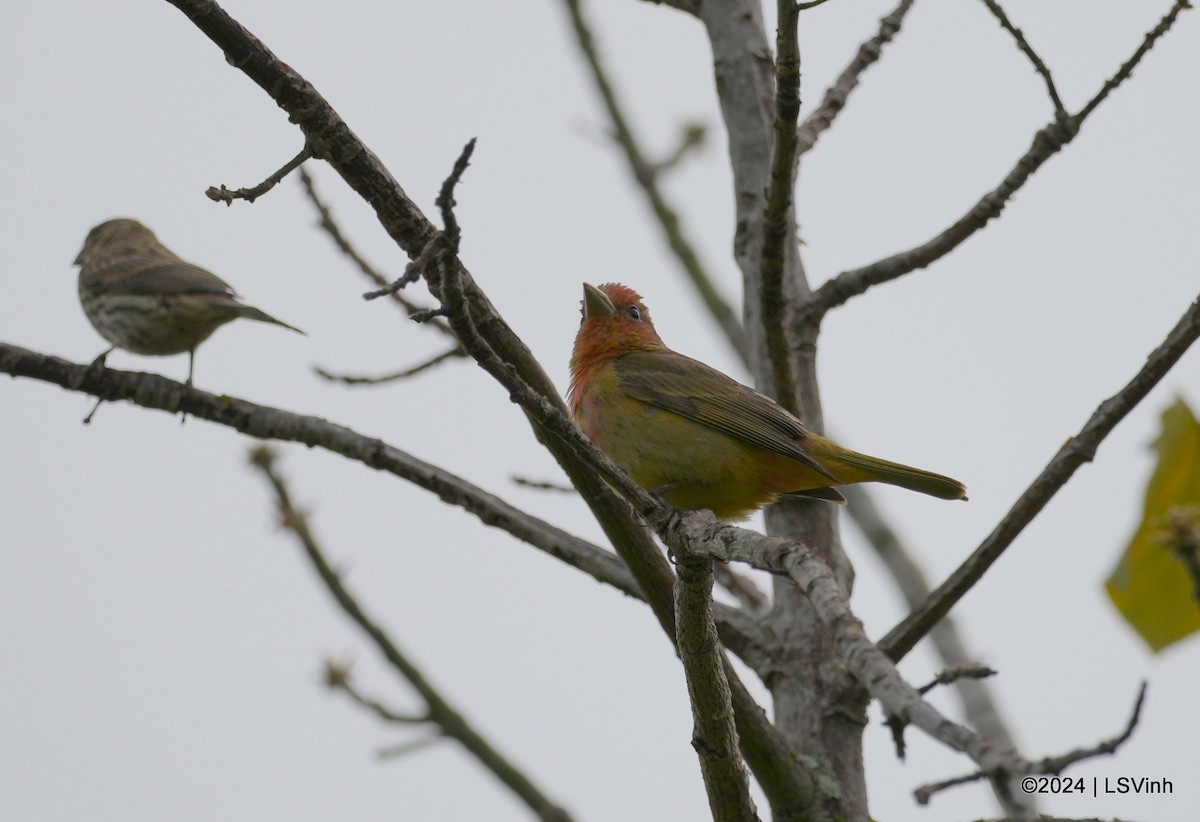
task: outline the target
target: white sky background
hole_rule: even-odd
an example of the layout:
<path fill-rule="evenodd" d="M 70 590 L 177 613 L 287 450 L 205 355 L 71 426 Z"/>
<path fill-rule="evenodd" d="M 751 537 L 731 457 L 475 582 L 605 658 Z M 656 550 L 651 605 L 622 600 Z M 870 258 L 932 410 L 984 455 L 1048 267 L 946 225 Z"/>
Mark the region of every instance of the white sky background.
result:
<path fill-rule="evenodd" d="M 418 732 L 387 728 L 318 684 L 322 656 L 354 659 L 358 685 L 402 710 L 416 704 L 320 588 L 290 536 L 276 527 L 270 492 L 245 461 L 252 442 L 225 428 L 114 403 L 80 426 L 91 400 L 36 381 L 0 380 L 0 787 L 7 820 L 529 819 L 526 809 L 451 742 L 383 764 L 372 753 Z M 442 465 L 564 527 L 602 539 L 580 500 L 512 487 L 509 474 L 560 478 L 503 392 L 473 365 L 459 361 L 387 388 L 349 390 L 319 381 L 310 366 L 372 374 L 416 363 L 443 349 L 442 337 L 407 321 L 389 304 L 362 301 L 366 284 L 321 232 L 295 178 L 252 205 L 216 206 L 202 195 L 208 185 L 252 186 L 299 150 L 299 130 L 182 15 L 164 1 L 11 5 L 0 41 L 4 99 L 0 339 L 86 363 L 105 347 L 78 309 L 72 261 L 89 227 L 115 215 L 143 219 L 172 250 L 228 279 L 250 302 L 308 331 L 304 338 L 259 323 L 233 323 L 200 348 L 195 381 L 203 389 L 326 417 Z M 933 266 L 854 300 L 827 320 L 819 359 L 827 423 L 844 444 L 963 478 L 972 502 L 955 505 L 885 488 L 877 496 L 933 578 L 940 580 L 977 544 L 1062 443 L 1133 374 L 1197 294 L 1199 13 L 1191 12 L 1017 197 L 999 221 Z M 605 123 L 557 2 L 345 3 L 228 1 L 224 7 L 318 88 L 426 212 L 465 140 L 480 140 L 458 196 L 465 262 L 564 391 L 582 281 L 622 280 L 644 293 L 667 344 L 743 377 L 668 253 L 616 153 L 598 136 Z M 481 732 L 582 820 L 705 818 L 682 674 L 648 610 L 402 482 L 325 453 L 282 444 L 281 468 L 352 589 Z M 1193 778 L 1200 646 L 1190 639 L 1155 659 L 1112 610 L 1101 586 L 1137 521 L 1159 412 L 1180 392 L 1200 407 L 1200 357 L 1193 351 L 1121 426 L 954 613 L 978 657 L 1002 672 L 992 681 L 1024 752 L 1038 757 L 1092 744 L 1124 727 L 1140 679 L 1152 683 L 1141 727 L 1119 755 L 1073 768 L 1070 775 L 1173 779 L 1174 797 L 1048 798 L 1042 808 L 1061 815 L 1190 820 L 1200 800 Z M 1040 80 L 981 3 L 924 0 L 802 169 L 798 197 L 807 268 L 814 282 L 929 239 L 997 184 L 1052 112 Z M 685 120 L 709 123 L 714 141 L 667 181 L 688 233 L 732 300 L 737 297 L 728 170 L 706 42 L 699 24 L 667 8 L 631 1 L 588 4 L 605 57 L 651 155 L 667 150 Z M 1008 2 L 1005 7 L 1051 67 L 1069 108 L 1076 111 L 1135 49 L 1170 3 Z M 897 763 L 875 708 L 865 738 L 873 815 L 881 819 L 963 819 L 996 813 L 984 787 L 948 791 L 920 810 L 910 789 L 972 767 L 911 729 L 908 763 Z M 802 16 L 804 100 L 808 109 L 893 3 L 836 1 Z M 378 266 L 397 274 L 405 261 L 365 206 L 325 165 L 309 164 L 347 233 Z M 849 524 L 843 537 L 859 571 L 853 606 L 876 637 L 905 614 L 893 588 Z M 110 366 L 186 377 L 186 357 L 151 359 L 115 352 Z M 916 652 L 901 668 L 916 683 L 935 673 L 932 655 Z"/>

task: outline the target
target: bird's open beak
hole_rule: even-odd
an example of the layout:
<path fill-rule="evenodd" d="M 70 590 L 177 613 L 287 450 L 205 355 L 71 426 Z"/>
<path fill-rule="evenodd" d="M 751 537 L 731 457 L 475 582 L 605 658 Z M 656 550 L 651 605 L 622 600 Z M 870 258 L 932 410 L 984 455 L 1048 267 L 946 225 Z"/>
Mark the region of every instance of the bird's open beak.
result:
<path fill-rule="evenodd" d="M 593 317 L 614 316 L 616 312 L 615 306 L 606 294 L 590 284 L 584 283 L 583 319 L 586 320 Z"/>

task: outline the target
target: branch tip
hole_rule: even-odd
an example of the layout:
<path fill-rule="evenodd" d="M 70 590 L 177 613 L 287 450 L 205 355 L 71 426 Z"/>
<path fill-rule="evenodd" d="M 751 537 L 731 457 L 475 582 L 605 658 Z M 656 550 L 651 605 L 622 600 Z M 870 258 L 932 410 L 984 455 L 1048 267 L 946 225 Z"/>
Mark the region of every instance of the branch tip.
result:
<path fill-rule="evenodd" d="M 289 174 L 313 155 L 307 143 L 304 148 L 291 160 L 278 170 L 270 175 L 261 183 L 250 188 L 243 188 L 234 190 L 228 189 L 223 183 L 219 188 L 215 187 L 208 188 L 205 193 L 207 197 L 215 202 L 224 202 L 227 206 L 231 206 L 234 200 L 240 199 L 252 203 L 259 197 L 271 190 Z"/>

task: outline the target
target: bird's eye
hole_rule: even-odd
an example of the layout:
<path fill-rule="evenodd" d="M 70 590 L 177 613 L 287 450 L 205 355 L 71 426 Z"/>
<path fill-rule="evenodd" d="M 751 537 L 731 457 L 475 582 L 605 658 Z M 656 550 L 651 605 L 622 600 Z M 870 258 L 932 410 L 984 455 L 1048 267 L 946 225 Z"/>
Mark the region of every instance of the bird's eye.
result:
<path fill-rule="evenodd" d="M 641 317 L 639 309 L 635 306 L 629 306 L 628 313 L 631 319 L 635 321 L 640 321 Z"/>

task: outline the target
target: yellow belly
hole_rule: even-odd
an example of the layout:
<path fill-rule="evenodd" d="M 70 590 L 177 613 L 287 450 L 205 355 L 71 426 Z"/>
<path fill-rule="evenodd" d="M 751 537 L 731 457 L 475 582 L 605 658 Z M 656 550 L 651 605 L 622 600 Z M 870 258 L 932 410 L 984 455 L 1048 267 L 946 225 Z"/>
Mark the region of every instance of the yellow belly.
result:
<path fill-rule="evenodd" d="M 643 487 L 661 494 L 674 506 L 690 509 L 707 508 L 724 520 L 742 519 L 759 507 L 774 500 L 779 493 L 829 486 L 830 480 L 800 462 L 762 448 L 698 422 L 614 392 L 588 390 L 581 399 L 575 420 L 592 441 Z"/>

